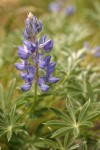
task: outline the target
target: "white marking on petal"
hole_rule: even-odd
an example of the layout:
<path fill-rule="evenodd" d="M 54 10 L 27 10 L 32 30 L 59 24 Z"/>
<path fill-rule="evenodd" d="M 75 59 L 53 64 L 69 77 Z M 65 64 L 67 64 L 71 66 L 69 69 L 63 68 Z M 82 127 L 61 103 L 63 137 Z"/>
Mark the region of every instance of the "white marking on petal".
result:
<path fill-rule="evenodd" d="M 26 46 L 24 44 L 24 49 L 27 54 L 28 52 L 28 50 Z"/>

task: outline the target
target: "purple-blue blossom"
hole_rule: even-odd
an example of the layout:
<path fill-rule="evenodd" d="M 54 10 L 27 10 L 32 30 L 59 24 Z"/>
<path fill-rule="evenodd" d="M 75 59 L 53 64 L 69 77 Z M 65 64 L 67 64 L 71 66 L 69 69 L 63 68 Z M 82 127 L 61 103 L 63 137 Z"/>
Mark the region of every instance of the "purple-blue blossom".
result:
<path fill-rule="evenodd" d="M 54 69 L 56 65 L 56 63 L 54 62 L 49 62 L 51 61 L 51 57 L 50 55 L 44 56 L 52 50 L 53 46 L 53 40 L 51 39 L 47 40 L 45 35 L 43 36 L 38 40 L 37 39 L 37 33 L 38 35 L 41 31 L 43 27 L 41 22 L 37 20 L 37 18 L 30 12 L 27 17 L 25 22 L 26 26 L 24 31 L 23 34 L 24 38 L 23 42 L 23 46 L 18 46 L 18 55 L 21 61 L 21 62 L 15 64 L 16 69 L 20 71 L 21 71 L 20 74 L 21 78 L 23 79 L 25 83 L 20 87 L 22 91 L 24 91 L 25 92 L 30 90 L 34 82 L 39 86 L 42 92 L 46 92 L 49 90 L 49 86 L 48 83 L 55 83 L 59 81 L 59 78 L 54 77 L 53 74 Z M 43 72 L 42 77 L 39 71 L 40 69 L 44 71 Z"/>
<path fill-rule="evenodd" d="M 51 2 L 49 5 L 49 10 L 54 13 L 58 12 L 62 9 L 61 4 L 62 3 L 56 2 Z"/>
<path fill-rule="evenodd" d="M 49 10 L 53 13 L 58 13 L 63 11 L 65 15 L 69 16 L 73 15 L 76 11 L 76 9 L 75 5 L 67 5 L 67 8 L 66 5 L 66 1 L 64 0 L 60 0 L 52 2 L 49 4 Z"/>
<path fill-rule="evenodd" d="M 69 16 L 73 15 L 76 11 L 76 7 L 73 5 L 68 6 L 65 10 L 65 13 L 68 17 Z"/>
<path fill-rule="evenodd" d="M 88 42 L 84 42 L 84 48 L 89 52 L 93 54 L 93 56 L 97 58 L 98 57 L 100 57 L 100 46 L 98 46 L 91 48 L 89 43 Z"/>
<path fill-rule="evenodd" d="M 94 56 L 96 57 L 100 57 L 100 46 L 96 46 L 95 48 L 94 46 Z"/>
<path fill-rule="evenodd" d="M 88 42 L 84 42 L 83 45 L 83 46 L 86 50 L 90 50 L 90 46 Z"/>

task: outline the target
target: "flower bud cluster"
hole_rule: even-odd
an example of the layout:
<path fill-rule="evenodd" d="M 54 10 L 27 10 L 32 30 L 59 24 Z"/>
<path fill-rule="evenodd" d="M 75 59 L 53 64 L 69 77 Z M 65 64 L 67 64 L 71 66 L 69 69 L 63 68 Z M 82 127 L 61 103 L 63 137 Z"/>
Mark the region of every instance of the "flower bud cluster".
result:
<path fill-rule="evenodd" d="M 50 62 L 51 58 L 51 56 L 50 55 L 46 55 L 46 53 L 48 53 L 52 50 L 53 46 L 53 42 L 50 38 L 50 40 L 46 40 L 46 36 L 45 35 L 40 38 L 40 40 L 37 40 L 37 34 L 41 32 L 42 28 L 42 23 L 38 21 L 36 17 L 30 12 L 28 15 L 28 17 L 26 19 L 26 27 L 23 34 L 24 38 L 23 42 L 23 46 L 19 46 L 18 49 L 18 55 L 21 60 L 21 63 L 16 63 L 15 65 L 16 69 L 21 71 L 20 74 L 22 78 L 25 82 L 25 84 L 21 86 L 22 91 L 27 91 L 31 89 L 33 82 L 36 82 L 40 88 L 42 90 L 40 91 L 47 92 L 49 88 L 50 87 L 46 84 L 49 83 L 55 83 L 60 80 L 59 79 L 55 77 L 52 76 L 56 63 L 54 62 Z M 43 75 L 41 76 L 39 75 L 40 69 L 43 70 Z"/>

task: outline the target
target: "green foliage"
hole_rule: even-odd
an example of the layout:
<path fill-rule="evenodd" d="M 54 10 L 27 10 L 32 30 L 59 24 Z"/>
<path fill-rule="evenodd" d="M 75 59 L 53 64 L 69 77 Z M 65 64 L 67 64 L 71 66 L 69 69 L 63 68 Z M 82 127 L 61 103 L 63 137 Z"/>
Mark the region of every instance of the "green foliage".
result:
<path fill-rule="evenodd" d="M 1 107 L 3 110 L 6 109 L 7 106 L 11 104 L 11 102 L 13 95 L 14 90 L 16 82 L 16 79 L 13 79 L 10 84 L 8 88 L 7 92 L 4 92 L 4 90 L 2 86 L 2 84 L 0 84 L 0 99 Z"/>
<path fill-rule="evenodd" d="M 75 139 L 75 137 L 70 138 L 69 135 L 70 134 L 66 134 L 63 140 L 63 144 L 60 138 L 56 138 L 56 141 L 55 142 L 51 140 L 42 138 L 40 139 L 42 140 L 48 145 L 56 150 L 56 149 L 59 150 L 73 150 L 79 147 L 79 144 L 77 144 L 73 145 L 73 143 Z"/>
<path fill-rule="evenodd" d="M 99 6 L 100 4 L 99 0 L 92 1 L 90 0 L 86 0 L 66 1 L 66 6 L 72 4 L 76 5 L 76 13 L 71 16 L 66 16 L 63 11 L 59 13 L 49 13 L 47 5 L 49 5 L 50 0 L 38 1 L 31 0 L 31 1 L 24 0 L 19 2 L 19 4 L 10 9 L 6 8 L 3 4 L 1 8 L 0 6 L 1 18 L 5 21 L 1 20 L 1 24 L 0 33 L 3 27 L 3 33 L 1 33 L 0 42 L 0 112 L 0 146 L 2 150 L 73 150 L 71 149 L 79 150 L 100 150 L 100 80 L 100 58 L 95 58 L 93 54 L 93 50 L 86 51 L 82 44 L 86 41 L 90 41 L 90 45 L 94 47 L 100 45 L 100 35 L 99 31 L 100 25 L 100 10 Z M 60 81 L 54 85 L 51 86 L 49 92 L 43 94 L 38 88 L 37 98 L 36 103 L 34 94 L 35 92 L 34 86 L 31 91 L 26 93 L 22 93 L 19 89 L 19 86 L 23 83 L 19 77 L 18 71 L 15 71 L 14 64 L 17 60 L 17 46 L 21 44 L 22 39 L 23 25 L 24 27 L 23 21 L 25 18 L 28 11 L 32 11 L 33 13 L 39 15 L 44 27 L 42 34 L 47 35 L 54 40 L 54 50 L 52 51 L 53 61 L 57 61 L 56 71 L 55 69 L 54 76 L 60 77 Z M 50 129 L 49 131 L 47 127 Z"/>
<path fill-rule="evenodd" d="M 20 116 L 15 113 L 16 109 L 16 106 L 13 106 L 9 111 L 5 113 L 5 112 L 2 111 L 4 110 L 0 110 L 0 136 L 2 136 L 6 134 L 7 135 L 7 139 L 9 142 L 12 136 L 13 131 L 16 132 L 19 128 L 21 125 L 18 121 L 18 120 Z"/>
<path fill-rule="evenodd" d="M 45 124 L 49 126 L 54 126 L 59 127 L 61 128 L 57 130 L 53 133 L 52 137 L 54 138 L 55 137 L 62 136 L 64 133 L 64 135 L 69 132 L 73 132 L 73 135 L 77 137 L 79 133 L 79 128 L 82 126 L 86 126 L 93 127 L 93 125 L 91 121 L 90 120 L 100 114 L 100 111 L 94 111 L 93 113 L 93 109 L 91 112 L 90 110 L 88 115 L 88 110 L 90 103 L 90 101 L 88 101 L 84 104 L 79 113 L 78 117 L 76 117 L 74 108 L 70 100 L 68 100 L 67 104 L 66 108 L 67 106 L 67 110 L 68 114 L 62 113 L 60 110 L 53 108 L 50 109 L 55 113 L 56 113 L 56 115 L 63 119 L 63 121 L 59 120 L 54 120 L 46 122 Z"/>

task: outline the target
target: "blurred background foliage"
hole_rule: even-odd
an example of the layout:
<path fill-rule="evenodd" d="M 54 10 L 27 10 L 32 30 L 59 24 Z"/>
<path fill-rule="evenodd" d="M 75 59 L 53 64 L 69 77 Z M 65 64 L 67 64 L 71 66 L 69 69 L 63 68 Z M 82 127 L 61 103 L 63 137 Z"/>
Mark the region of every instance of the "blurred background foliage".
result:
<path fill-rule="evenodd" d="M 21 127 L 28 132 L 30 136 L 27 139 L 27 134 L 25 131 L 22 136 L 23 129 L 20 133 L 21 129 L 17 130 L 16 122 L 15 125 L 16 126 L 15 130 L 18 134 L 12 133 L 12 139 L 10 143 L 7 142 L 5 137 L 0 139 L 0 146 L 5 150 L 37 150 L 37 147 L 44 147 L 44 143 L 38 137 L 48 137 L 51 135 L 48 130 L 42 123 L 52 118 L 55 118 L 54 114 L 49 112 L 51 111 L 46 108 L 51 106 L 65 109 L 65 105 L 64 101 L 67 95 L 71 98 L 76 108 L 81 108 L 86 101 L 90 98 L 92 102 L 90 109 L 98 110 L 100 107 L 99 96 L 100 98 L 100 68 L 99 70 L 100 57 L 100 0 L 90 1 L 92 0 L 56 0 L 57 4 L 59 1 L 64 4 L 61 10 L 57 12 L 51 12 L 49 7 L 51 2 L 55 2 L 53 0 L 0 0 L 0 81 L 1 85 L 0 90 L 3 94 L 0 104 L 3 108 L 4 112 L 8 113 L 8 119 L 10 114 L 9 115 L 9 111 L 15 111 L 15 107 L 11 108 L 15 103 L 17 108 L 17 113 L 22 115 L 21 122 Z M 54 41 L 54 47 L 52 52 L 53 58 L 51 58 L 57 62 L 57 64 L 55 72 L 56 76 L 60 78 L 60 82 L 55 85 L 51 86 L 51 90 L 47 93 L 38 92 L 38 101 L 33 113 L 29 117 L 27 108 L 29 108 L 34 98 L 34 88 L 29 92 L 23 94 L 19 89 L 19 87 L 23 82 L 20 77 L 18 71 L 14 68 L 14 63 L 18 61 L 17 50 L 18 45 L 22 45 L 23 36 L 23 32 L 25 25 L 24 21 L 28 12 L 31 11 L 43 24 L 43 30 L 40 35 L 46 34 L 48 38 L 52 38 Z M 92 145 L 100 138 L 100 122 L 98 117 L 94 123 L 95 125 L 93 129 L 85 129 L 80 135 L 80 139 L 76 140 L 76 144 L 86 140 L 88 143 L 89 148 L 86 149 L 87 145 L 83 143 L 83 150 L 91 150 Z M 75 12 L 70 15 L 65 14 L 64 9 L 70 6 L 75 6 Z M 91 46 L 84 45 L 85 41 Z M 8 131 L 8 142 L 10 137 Z M 99 50 L 94 50 L 97 46 Z M 17 82 L 14 80 L 11 79 L 16 78 Z M 1 103 L 6 100 L 8 102 Z M 7 124 L 7 128 L 10 126 Z M 43 130 L 45 127 L 45 133 Z M 24 120 L 25 124 L 22 123 Z M 6 113 L 4 115 L 6 118 Z"/>

